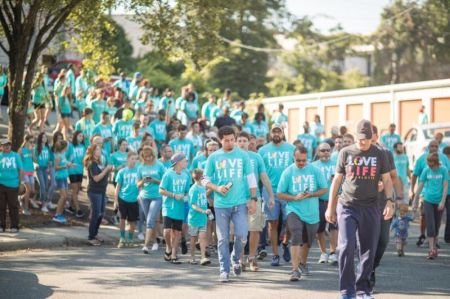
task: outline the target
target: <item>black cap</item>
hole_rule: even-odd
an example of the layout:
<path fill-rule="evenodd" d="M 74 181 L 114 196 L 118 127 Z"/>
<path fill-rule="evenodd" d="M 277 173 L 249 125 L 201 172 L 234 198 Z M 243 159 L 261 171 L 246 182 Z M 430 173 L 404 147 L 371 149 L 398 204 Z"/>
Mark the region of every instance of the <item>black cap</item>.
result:
<path fill-rule="evenodd" d="M 357 139 L 372 139 L 372 126 L 370 121 L 362 119 L 357 125 L 356 134 Z"/>

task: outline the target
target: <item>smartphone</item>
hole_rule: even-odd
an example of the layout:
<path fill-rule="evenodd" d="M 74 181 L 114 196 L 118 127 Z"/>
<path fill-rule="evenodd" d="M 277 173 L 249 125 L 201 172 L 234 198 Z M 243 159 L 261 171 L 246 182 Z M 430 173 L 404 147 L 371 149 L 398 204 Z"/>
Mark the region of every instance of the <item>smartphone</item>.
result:
<path fill-rule="evenodd" d="M 302 193 L 305 194 L 309 192 L 309 188 L 308 185 Z"/>
<path fill-rule="evenodd" d="M 228 182 L 226 186 L 225 184 L 225 186 L 229 191 L 233 185 L 233 182 L 229 182 L 229 184 Z"/>

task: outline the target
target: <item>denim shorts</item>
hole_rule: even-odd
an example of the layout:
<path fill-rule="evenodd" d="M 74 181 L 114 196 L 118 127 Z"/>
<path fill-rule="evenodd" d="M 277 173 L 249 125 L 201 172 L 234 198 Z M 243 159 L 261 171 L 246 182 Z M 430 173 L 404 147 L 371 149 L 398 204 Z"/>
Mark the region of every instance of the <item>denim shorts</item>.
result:
<path fill-rule="evenodd" d="M 286 201 L 279 200 L 274 193 L 274 197 L 275 203 L 272 209 L 270 209 L 268 205 L 269 203 L 269 196 L 267 190 L 263 187 L 262 195 L 264 202 L 263 212 L 264 212 L 267 221 L 278 221 L 281 213 L 283 222 L 285 222 L 287 218 L 286 209 Z"/>
<path fill-rule="evenodd" d="M 66 190 L 68 189 L 68 184 L 67 179 L 56 179 L 56 183 L 57 189 L 61 189 Z"/>
<path fill-rule="evenodd" d="M 34 176 L 32 175 L 24 175 L 24 182 L 25 184 L 34 185 Z"/>
<path fill-rule="evenodd" d="M 191 237 L 196 237 L 198 236 L 200 232 L 207 232 L 207 226 L 199 227 L 189 225 L 188 232 Z"/>

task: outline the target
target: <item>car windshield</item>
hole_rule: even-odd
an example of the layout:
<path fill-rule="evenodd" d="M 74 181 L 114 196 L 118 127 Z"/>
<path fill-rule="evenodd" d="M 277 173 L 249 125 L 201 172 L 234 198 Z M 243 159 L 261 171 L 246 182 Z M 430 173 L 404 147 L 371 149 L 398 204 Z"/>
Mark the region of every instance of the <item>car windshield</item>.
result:
<path fill-rule="evenodd" d="M 450 138 L 450 126 L 448 127 L 437 128 L 425 129 L 423 130 L 425 138 L 428 139 L 434 139 L 435 134 L 438 133 L 442 133 L 444 136 L 444 138 Z"/>

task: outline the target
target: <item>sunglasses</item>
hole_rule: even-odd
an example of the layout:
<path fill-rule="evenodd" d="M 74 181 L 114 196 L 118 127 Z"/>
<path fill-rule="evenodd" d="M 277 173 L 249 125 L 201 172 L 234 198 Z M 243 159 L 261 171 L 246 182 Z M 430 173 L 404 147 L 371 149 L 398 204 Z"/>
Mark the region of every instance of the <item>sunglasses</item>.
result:
<path fill-rule="evenodd" d="M 320 152 L 330 152 L 330 150 L 328 149 L 321 149 Z"/>
<path fill-rule="evenodd" d="M 295 161 L 300 163 L 304 162 L 303 163 L 307 161 L 306 159 L 296 159 Z"/>

